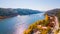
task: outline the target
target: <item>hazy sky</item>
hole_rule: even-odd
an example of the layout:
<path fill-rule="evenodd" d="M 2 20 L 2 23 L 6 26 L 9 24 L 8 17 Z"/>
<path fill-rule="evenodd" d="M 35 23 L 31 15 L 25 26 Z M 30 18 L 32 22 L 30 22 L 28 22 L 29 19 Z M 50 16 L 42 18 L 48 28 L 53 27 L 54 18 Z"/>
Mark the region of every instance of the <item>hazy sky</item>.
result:
<path fill-rule="evenodd" d="M 25 8 L 29 9 L 40 10 L 44 11 L 56 8 L 60 8 L 60 0 L 0 0 L 0 8 Z"/>

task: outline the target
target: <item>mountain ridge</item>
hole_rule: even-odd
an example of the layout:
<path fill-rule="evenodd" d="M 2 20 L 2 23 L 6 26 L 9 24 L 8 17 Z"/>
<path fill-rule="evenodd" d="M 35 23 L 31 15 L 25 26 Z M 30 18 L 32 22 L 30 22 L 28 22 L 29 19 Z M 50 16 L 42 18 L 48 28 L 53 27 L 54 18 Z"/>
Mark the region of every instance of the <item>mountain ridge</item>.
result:
<path fill-rule="evenodd" d="M 52 16 L 54 15 L 58 17 L 59 23 L 60 21 L 60 9 L 57 8 L 57 9 L 48 10 L 45 14 L 49 14 L 47 15 Z"/>
<path fill-rule="evenodd" d="M 6 17 L 4 18 L 9 17 L 13 17 L 19 15 L 30 15 L 39 13 L 43 13 L 37 10 L 27 9 L 22 9 L 18 8 L 18 9 L 6 8 L 0 8 L 0 17 Z"/>

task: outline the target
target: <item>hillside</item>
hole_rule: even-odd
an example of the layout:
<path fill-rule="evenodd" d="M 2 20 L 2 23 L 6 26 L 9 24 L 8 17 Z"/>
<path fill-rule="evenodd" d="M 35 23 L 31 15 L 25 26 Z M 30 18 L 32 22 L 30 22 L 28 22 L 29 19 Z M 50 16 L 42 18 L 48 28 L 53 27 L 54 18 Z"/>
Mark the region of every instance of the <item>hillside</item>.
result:
<path fill-rule="evenodd" d="M 24 30 L 24 34 L 58 34 L 59 33 L 60 34 L 59 30 L 60 31 L 59 25 L 60 25 L 58 21 L 58 18 L 60 18 L 60 9 L 53 9 L 55 10 L 50 10 L 45 13 L 45 18 L 43 20 L 39 20 L 29 25 L 27 29 Z M 52 16 L 55 15 L 57 16 Z M 55 12 L 54 13 L 54 11 L 55 11 Z M 60 20 L 59 19 L 59 21 L 60 21 Z"/>
<path fill-rule="evenodd" d="M 25 9 L 13 9 L 17 11 L 19 15 L 29 15 L 33 14 L 42 13 L 42 12 L 37 10 Z"/>
<path fill-rule="evenodd" d="M 19 15 L 29 15 L 33 14 L 42 13 L 42 12 L 36 10 L 26 9 L 19 9 L 21 8 L 17 9 L 7 8 L 0 8 L 0 17 L 7 18 L 8 17 L 13 17 Z M 2 18 L 0 18 L 0 19 L 1 19 Z"/>
<path fill-rule="evenodd" d="M 52 9 L 54 10 L 49 10 L 44 14 L 53 15 L 54 15 L 58 17 L 58 18 L 60 22 L 60 9 Z"/>
<path fill-rule="evenodd" d="M 0 8 L 0 16 L 12 16 L 10 17 L 15 16 L 18 14 L 17 11 L 12 10 L 14 9 L 7 8 L 9 9 L 4 8 Z"/>

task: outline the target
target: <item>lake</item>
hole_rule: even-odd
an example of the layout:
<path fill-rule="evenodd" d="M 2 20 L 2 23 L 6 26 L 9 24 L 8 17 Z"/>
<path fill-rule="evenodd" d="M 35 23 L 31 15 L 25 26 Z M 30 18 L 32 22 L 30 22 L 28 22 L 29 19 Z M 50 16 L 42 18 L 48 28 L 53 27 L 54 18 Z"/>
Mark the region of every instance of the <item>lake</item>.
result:
<path fill-rule="evenodd" d="M 23 31 L 31 24 L 39 20 L 43 20 L 44 18 L 44 13 L 39 13 L 39 14 L 27 15 L 21 16 L 19 15 L 15 17 L 8 18 L 0 20 L 0 34 L 23 34 Z"/>

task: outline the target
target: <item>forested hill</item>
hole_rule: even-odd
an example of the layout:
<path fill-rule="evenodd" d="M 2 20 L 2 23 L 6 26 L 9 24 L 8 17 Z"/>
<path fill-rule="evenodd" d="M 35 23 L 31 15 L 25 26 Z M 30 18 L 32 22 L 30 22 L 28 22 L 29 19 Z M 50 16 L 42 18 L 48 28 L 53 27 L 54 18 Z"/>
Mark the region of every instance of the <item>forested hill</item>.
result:
<path fill-rule="evenodd" d="M 17 11 L 14 10 L 9 8 L 10 9 L 0 8 L 0 16 L 14 16 L 18 15 Z"/>
<path fill-rule="evenodd" d="M 19 15 L 30 15 L 32 14 L 43 13 L 37 10 L 25 9 L 19 9 L 21 8 L 17 9 L 7 8 L 0 8 L 0 17 L 13 17 Z"/>
<path fill-rule="evenodd" d="M 53 15 L 54 15 L 58 17 L 58 18 L 60 22 L 60 9 L 51 9 L 53 10 L 49 10 L 44 14 Z"/>
<path fill-rule="evenodd" d="M 19 15 L 29 15 L 33 14 L 42 13 L 42 11 L 35 10 L 27 9 L 13 9 L 18 12 Z"/>

